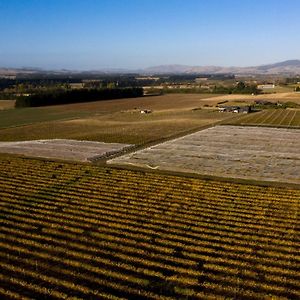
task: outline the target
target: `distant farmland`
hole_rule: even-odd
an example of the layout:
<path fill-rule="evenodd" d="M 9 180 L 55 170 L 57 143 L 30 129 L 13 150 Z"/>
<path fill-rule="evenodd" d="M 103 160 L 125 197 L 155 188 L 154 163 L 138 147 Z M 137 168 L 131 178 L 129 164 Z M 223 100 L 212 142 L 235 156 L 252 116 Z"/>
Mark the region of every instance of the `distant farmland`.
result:
<path fill-rule="evenodd" d="M 0 299 L 151 299 L 155 300 L 196 299 L 300 299 L 299 211 L 300 207 L 300 137 L 298 110 L 268 110 L 247 115 L 217 112 L 216 104 L 225 101 L 229 105 L 250 104 L 257 96 L 249 96 L 244 100 L 238 95 L 208 98 L 208 95 L 173 95 L 84 103 L 38 108 L 12 109 L 0 112 L 0 143 L 5 153 L 9 151 L 16 154 L 0 154 Z M 124 150 L 123 156 L 107 159 L 106 155 Z M 108 145 L 95 141 L 127 144 Z M 76 162 L 63 162 L 58 159 L 76 160 Z M 216 125 L 227 122 L 236 126 Z M 35 159 L 21 156 L 27 155 L 40 157 Z M 140 110 L 148 110 L 152 113 L 142 114 Z M 264 126 L 285 127 L 290 128 L 265 128 Z M 70 141 L 51 139 L 75 139 Z M 2 141 L 15 141 L 8 144 Z"/>
<path fill-rule="evenodd" d="M 106 142 L 110 143 L 141 144 L 151 142 L 200 128 L 216 122 L 235 117 L 230 113 L 222 114 L 211 107 L 218 101 L 210 101 L 207 95 L 174 95 L 147 97 L 73 104 L 38 108 L 23 108 L 4 111 L 0 111 L 0 141 L 16 141 L 50 139 L 73 139 Z M 153 112 L 146 115 L 139 112 L 145 108 Z"/>
<path fill-rule="evenodd" d="M 245 299 L 285 298 L 300 299 L 299 250 L 299 206 L 300 190 L 293 189 L 245 185 L 109 168 L 25 159 L 1 155 L 0 166 L 1 223 L 0 230 L 0 298 L 29 299 L 64 299 L 68 298 L 95 299 L 222 299 L 226 298 Z"/>
<path fill-rule="evenodd" d="M 300 128 L 300 110 L 292 109 L 274 109 L 270 110 L 264 110 L 258 113 L 250 114 L 229 122 L 223 122 L 227 124 L 238 125 L 259 126 L 282 127 Z"/>

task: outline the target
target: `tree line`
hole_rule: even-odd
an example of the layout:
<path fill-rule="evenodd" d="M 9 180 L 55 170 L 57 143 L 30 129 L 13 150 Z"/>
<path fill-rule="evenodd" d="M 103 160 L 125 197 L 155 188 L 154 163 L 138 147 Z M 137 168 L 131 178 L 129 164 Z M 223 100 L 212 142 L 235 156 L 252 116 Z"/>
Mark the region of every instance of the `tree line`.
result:
<path fill-rule="evenodd" d="M 126 98 L 140 97 L 143 96 L 143 88 L 114 88 L 112 89 L 87 89 L 69 90 L 61 91 L 63 90 L 53 91 L 48 91 L 36 93 L 28 96 L 21 96 L 17 98 L 15 106 L 18 107 L 35 107 L 44 106 L 65 104 L 104 100 Z"/>

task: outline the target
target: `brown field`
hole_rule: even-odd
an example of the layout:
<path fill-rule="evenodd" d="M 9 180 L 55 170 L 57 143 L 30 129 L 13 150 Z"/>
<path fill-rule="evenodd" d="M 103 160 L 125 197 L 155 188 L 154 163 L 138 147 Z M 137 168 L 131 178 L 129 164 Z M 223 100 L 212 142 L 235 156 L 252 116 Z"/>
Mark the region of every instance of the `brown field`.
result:
<path fill-rule="evenodd" d="M 148 97 L 133 99 L 127 99 L 65 105 L 53 107 L 25 109 L 15 110 L 9 114 L 5 114 L 0 122 L 0 141 L 9 141 L 45 139 L 72 139 L 98 141 L 111 143 L 142 144 L 183 133 L 187 131 L 194 130 L 206 125 L 230 118 L 237 117 L 230 113 L 221 114 L 213 109 L 211 109 L 206 105 L 215 105 L 217 101 L 210 101 L 207 95 L 166 95 L 164 96 Z M 151 114 L 140 114 L 140 109 L 149 109 L 153 111 Z M 14 124 L 19 125 L 14 128 Z"/>
<path fill-rule="evenodd" d="M 15 100 L 0 100 L 0 110 L 3 110 L 10 109 L 14 108 L 15 102 Z"/>
<path fill-rule="evenodd" d="M 216 100 L 216 102 L 228 100 L 228 104 L 240 103 L 242 100 L 243 102 L 241 103 L 249 104 L 253 103 L 256 100 L 267 100 L 273 102 L 290 102 L 288 101 L 294 102 L 300 104 L 300 93 L 292 92 L 285 92 L 283 93 L 277 93 L 257 95 L 236 95 L 238 94 L 230 95 L 225 95 L 213 97 L 206 99 L 214 103 Z"/>
<path fill-rule="evenodd" d="M 121 164 L 170 171 L 194 173 L 219 177 L 248 179 L 260 181 L 270 181 L 300 184 L 300 130 L 257 127 L 221 126 L 216 126 L 144 149 L 118 157 L 108 161 L 109 164 Z"/>
<path fill-rule="evenodd" d="M 68 105 L 61 105 L 62 109 L 67 110 L 82 110 L 94 112 L 97 111 L 104 112 L 116 112 L 124 110 L 128 110 L 136 108 L 139 109 L 149 109 L 158 111 L 165 110 L 174 110 L 191 109 L 199 107 L 203 107 L 205 105 L 215 105 L 218 101 L 215 95 L 207 94 L 167 94 L 160 96 L 150 96 L 138 98 L 121 99 L 115 100 L 100 101 L 85 103 L 80 103 Z"/>
<path fill-rule="evenodd" d="M 4 128 L 20 126 L 44 122 L 68 120 L 86 117 L 101 116 L 125 111 L 138 111 L 142 109 L 149 109 L 157 112 L 162 111 L 182 111 L 202 107 L 205 105 L 213 105 L 217 103 L 216 101 L 209 102 L 209 95 L 193 95 L 170 95 L 146 97 L 100 101 L 64 105 L 30 108 L 22 108 L 3 111 L 0 111 L 0 128 Z"/>

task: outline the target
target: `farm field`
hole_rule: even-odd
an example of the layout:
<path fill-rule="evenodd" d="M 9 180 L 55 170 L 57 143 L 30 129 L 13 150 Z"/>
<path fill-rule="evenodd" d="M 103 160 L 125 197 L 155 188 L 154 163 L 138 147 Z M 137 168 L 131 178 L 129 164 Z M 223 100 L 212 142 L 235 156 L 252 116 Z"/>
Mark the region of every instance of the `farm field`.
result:
<path fill-rule="evenodd" d="M 279 93 L 270 93 L 255 95 L 236 94 L 226 95 L 222 95 L 211 97 L 210 100 L 212 102 L 228 101 L 227 105 L 234 105 L 235 103 L 239 103 L 242 101 L 247 104 L 247 103 L 250 104 L 257 100 L 266 100 L 272 102 L 292 102 L 300 104 L 300 93 L 292 92 L 281 92 Z"/>
<path fill-rule="evenodd" d="M 15 102 L 15 100 L 0 100 L 0 111 L 3 110 L 10 109 L 14 108 Z"/>
<path fill-rule="evenodd" d="M 229 126 L 216 126 L 203 130 L 131 153 L 109 160 L 108 164 L 117 164 L 142 167 L 147 168 L 179 172 L 198 173 L 198 174 L 230 178 L 240 178 L 261 181 L 272 181 L 293 183 L 300 184 L 300 130 L 257 127 Z"/>
<path fill-rule="evenodd" d="M 270 109 L 264 110 L 258 113 L 250 114 L 236 119 L 229 122 L 223 122 L 226 124 L 238 125 L 259 126 L 282 127 L 300 128 L 300 110 L 292 109 Z"/>
<path fill-rule="evenodd" d="M 145 299 L 223 299 L 227 298 L 246 299 L 284 298 L 295 299 L 300 298 L 299 251 L 299 209 L 300 189 L 294 189 L 237 184 L 153 173 L 118 169 L 81 164 L 74 164 L 28 159 L 0 154 L 0 213 L 0 292 L 1 298 L 28 299 L 96 298 L 107 299 L 132 298 Z"/>
<path fill-rule="evenodd" d="M 45 158 L 67 160 L 88 162 L 115 153 L 131 146 L 127 144 L 109 143 L 94 142 L 88 141 L 83 141 L 59 139 L 55 139 L 51 140 L 39 140 L 19 142 L 0 142 L 0 153 L 7 153 L 24 155 L 34 157 L 40 157 Z"/>
<path fill-rule="evenodd" d="M 86 116 L 94 116 L 110 114 L 122 111 L 137 109 L 149 109 L 158 111 L 165 110 L 183 110 L 204 106 L 205 104 L 209 105 L 213 105 L 217 103 L 217 101 L 210 101 L 210 95 L 204 94 L 206 95 L 178 95 L 170 95 L 136 98 L 111 100 L 90 102 L 44 107 L 14 109 L 7 111 L 0 111 L 0 128 L 4 128 L 32 124 L 42 122 L 54 121 L 59 120 L 74 119 Z M 14 101 L 9 101 L 11 106 Z M 7 105 L 8 101 L 4 101 L 5 105 Z"/>
<path fill-rule="evenodd" d="M 19 141 L 49 139 L 70 139 L 96 141 L 111 143 L 137 144 L 138 145 L 183 133 L 184 132 L 197 129 L 203 126 L 231 118 L 237 117 L 230 113 L 220 114 L 218 111 L 203 107 L 208 100 L 201 100 L 203 95 L 168 95 L 164 96 L 149 97 L 134 99 L 127 99 L 57 106 L 55 107 L 18 109 L 7 111 L 0 113 L 0 141 Z M 140 114 L 141 108 L 154 110 L 151 114 Z M 51 121 L 48 120 L 53 117 Z M 25 124 L 27 122 L 32 124 Z"/>

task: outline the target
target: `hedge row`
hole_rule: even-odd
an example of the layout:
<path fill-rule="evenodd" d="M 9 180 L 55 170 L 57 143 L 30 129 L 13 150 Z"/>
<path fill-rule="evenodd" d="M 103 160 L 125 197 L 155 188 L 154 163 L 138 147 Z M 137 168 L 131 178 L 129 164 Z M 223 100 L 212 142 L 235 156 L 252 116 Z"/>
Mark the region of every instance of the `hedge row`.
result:
<path fill-rule="evenodd" d="M 18 107 L 34 107 L 54 105 L 76 103 L 94 101 L 98 101 L 111 99 L 130 98 L 143 96 L 143 88 L 115 88 L 113 89 L 82 89 L 74 90 L 43 92 L 35 94 L 28 96 L 22 96 L 17 98 L 15 106 Z"/>

